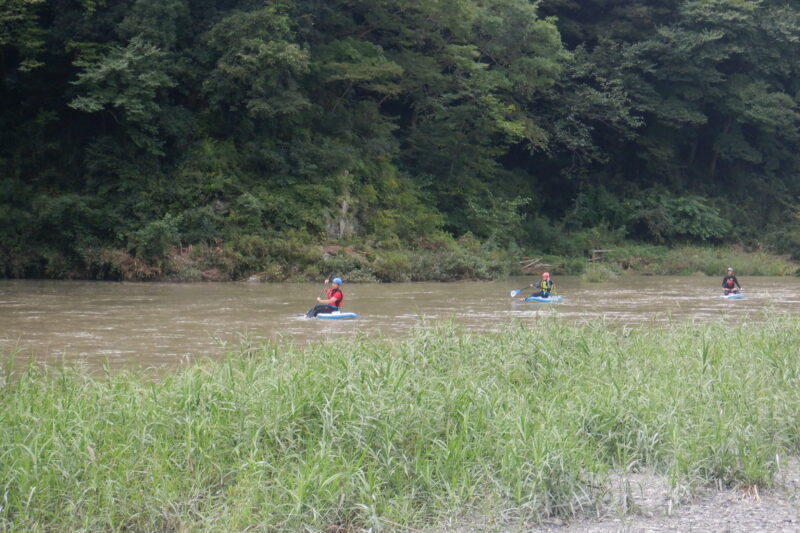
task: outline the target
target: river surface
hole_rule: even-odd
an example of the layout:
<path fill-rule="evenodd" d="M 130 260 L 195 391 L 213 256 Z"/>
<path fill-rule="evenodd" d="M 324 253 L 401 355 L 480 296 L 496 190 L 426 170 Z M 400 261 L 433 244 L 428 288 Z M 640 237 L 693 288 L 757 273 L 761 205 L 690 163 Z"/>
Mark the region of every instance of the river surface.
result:
<path fill-rule="evenodd" d="M 0 352 L 51 363 L 76 362 L 97 370 L 105 364 L 113 368 L 171 368 L 204 357 L 220 357 L 247 341 L 278 341 L 299 344 L 362 334 L 392 338 L 435 321 L 451 319 L 473 330 L 493 331 L 515 320 L 534 326 L 542 320 L 585 322 L 604 320 L 610 325 L 661 324 L 670 321 L 716 321 L 731 324 L 763 320 L 773 313 L 800 312 L 800 278 L 743 277 L 746 300 L 725 300 L 720 297 L 721 277 L 655 277 L 630 275 L 604 283 L 586 283 L 575 277 L 554 277 L 562 303 L 523 303 L 510 298 L 509 290 L 526 286 L 533 278 L 516 278 L 495 282 L 344 284 L 344 309 L 359 314 L 359 319 L 348 321 L 310 320 L 297 316 L 312 306 L 322 284 L 268 284 L 254 283 L 186 284 L 0 280 Z"/>

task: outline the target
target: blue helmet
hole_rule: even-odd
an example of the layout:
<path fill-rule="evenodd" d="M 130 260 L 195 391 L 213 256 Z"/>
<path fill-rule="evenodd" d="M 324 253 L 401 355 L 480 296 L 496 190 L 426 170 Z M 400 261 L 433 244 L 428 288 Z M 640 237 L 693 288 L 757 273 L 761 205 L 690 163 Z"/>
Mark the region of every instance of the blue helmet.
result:
<path fill-rule="evenodd" d="M 332 283 L 339 285 L 343 284 L 341 278 L 337 278 L 339 277 L 332 279 Z"/>

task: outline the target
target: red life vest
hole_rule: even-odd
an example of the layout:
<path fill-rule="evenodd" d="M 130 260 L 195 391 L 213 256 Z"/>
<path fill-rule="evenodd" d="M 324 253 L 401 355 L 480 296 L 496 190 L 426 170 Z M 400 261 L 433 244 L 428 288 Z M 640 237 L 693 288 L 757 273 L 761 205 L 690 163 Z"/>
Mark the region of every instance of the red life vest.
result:
<path fill-rule="evenodd" d="M 343 293 L 337 288 L 333 288 L 327 290 L 328 299 L 335 299 L 334 303 L 328 304 L 340 309 L 343 299 Z"/>

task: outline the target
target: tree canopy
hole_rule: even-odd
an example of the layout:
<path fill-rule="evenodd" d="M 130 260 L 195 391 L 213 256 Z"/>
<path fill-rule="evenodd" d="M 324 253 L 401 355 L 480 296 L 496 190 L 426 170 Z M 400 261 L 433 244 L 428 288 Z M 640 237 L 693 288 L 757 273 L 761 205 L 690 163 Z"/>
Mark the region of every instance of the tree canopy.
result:
<path fill-rule="evenodd" d="M 800 5 L 768 0 L 458 0 L 414 2 L 403 0 L 71 0 L 3 0 L 0 4 L 0 275 L 117 278 L 121 264 L 153 273 L 193 251 L 210 263 L 234 256 L 238 275 L 296 261 L 297 248 L 334 243 L 391 255 L 392 250 L 434 248 L 451 239 L 472 238 L 486 247 L 552 252 L 566 233 L 594 228 L 649 242 L 734 242 L 800 254 L 800 131 L 800 63 Z"/>

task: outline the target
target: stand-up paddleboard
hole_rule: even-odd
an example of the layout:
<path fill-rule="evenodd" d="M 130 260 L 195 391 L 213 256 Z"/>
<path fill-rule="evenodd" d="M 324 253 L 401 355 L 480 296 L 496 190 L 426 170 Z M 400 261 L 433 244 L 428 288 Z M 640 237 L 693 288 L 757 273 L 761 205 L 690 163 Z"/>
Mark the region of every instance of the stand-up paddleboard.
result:
<path fill-rule="evenodd" d="M 315 318 L 322 319 L 331 319 L 335 320 L 348 319 L 354 319 L 358 317 L 357 313 L 336 311 L 331 313 L 321 313 L 317 314 Z"/>
<path fill-rule="evenodd" d="M 529 296 L 523 301 L 528 302 L 551 303 L 555 303 L 563 301 L 563 297 L 559 295 L 555 295 L 547 297 L 535 296 Z"/>
<path fill-rule="evenodd" d="M 744 299 L 746 298 L 744 294 L 740 293 L 732 293 L 726 295 L 724 294 L 720 296 L 721 298 L 726 299 Z"/>

